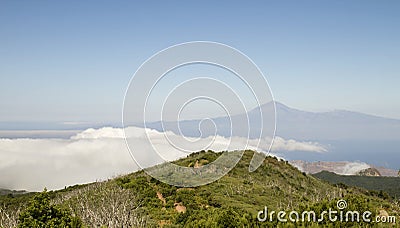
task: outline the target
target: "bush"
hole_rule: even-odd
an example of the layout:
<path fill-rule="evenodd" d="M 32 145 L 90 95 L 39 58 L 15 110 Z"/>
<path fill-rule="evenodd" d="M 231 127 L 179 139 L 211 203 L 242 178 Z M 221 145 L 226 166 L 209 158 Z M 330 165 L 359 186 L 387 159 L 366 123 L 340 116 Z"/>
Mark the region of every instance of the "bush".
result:
<path fill-rule="evenodd" d="M 238 208 L 232 208 L 216 208 L 204 210 L 192 210 L 188 209 L 185 213 L 180 213 L 176 218 L 175 223 L 182 225 L 185 227 L 219 227 L 223 228 L 230 227 L 255 227 L 257 222 L 256 218 L 253 218 L 251 214 Z"/>
<path fill-rule="evenodd" d="M 57 227 L 69 227 L 74 228 L 83 227 L 81 220 L 78 217 L 72 216 L 69 210 L 50 204 L 50 197 L 48 192 L 45 190 L 42 192 L 35 196 L 28 207 L 19 215 L 18 222 L 19 220 L 18 227 L 23 228 L 42 228 L 46 227 L 50 228 Z"/>

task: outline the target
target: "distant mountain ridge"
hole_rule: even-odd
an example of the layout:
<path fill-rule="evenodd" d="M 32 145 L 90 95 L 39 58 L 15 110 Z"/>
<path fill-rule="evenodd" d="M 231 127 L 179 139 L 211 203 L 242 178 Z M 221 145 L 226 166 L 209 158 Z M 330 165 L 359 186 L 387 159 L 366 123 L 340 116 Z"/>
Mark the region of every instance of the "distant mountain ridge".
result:
<path fill-rule="evenodd" d="M 237 122 L 243 123 L 247 122 L 247 114 L 250 120 L 249 128 L 254 130 L 249 134 L 250 138 L 255 138 L 259 137 L 261 122 L 259 110 L 263 113 L 273 113 L 275 107 L 276 113 L 276 135 L 285 138 L 300 140 L 325 141 L 328 140 L 385 140 L 400 141 L 400 120 L 387 118 L 365 114 L 357 112 L 342 110 L 337 110 L 326 112 L 312 112 L 291 108 L 279 102 L 269 102 L 253 109 L 246 113 L 225 117 L 212 118 L 217 128 L 216 134 L 222 136 L 227 137 L 231 136 L 230 119 Z M 84 130 L 88 128 L 99 128 L 105 126 L 122 127 L 120 123 L 98 123 L 74 122 L 70 123 L 36 122 L 0 122 L 0 137 L 22 137 L 24 133 L 34 138 L 60 136 L 63 138 L 68 137 L 76 133 L 77 130 Z M 146 123 L 146 127 L 160 131 L 169 131 L 191 137 L 206 137 L 215 134 L 214 124 L 201 123 L 201 134 L 198 128 L 202 120 L 198 119 L 196 120 L 184 120 L 179 122 L 169 121 L 159 121 Z M 243 130 L 244 126 L 240 126 L 232 132 L 232 136 L 238 136 L 247 137 L 247 131 Z M 264 116 L 263 123 L 271 123 L 272 116 Z M 272 131 L 274 126 L 270 125 L 263 128 L 270 132 Z M 143 123 L 136 123 L 135 126 L 143 127 Z"/>
<path fill-rule="evenodd" d="M 280 103 L 276 103 L 277 111 L 277 135 L 280 135 L 284 137 L 307 140 L 400 140 L 400 120 L 392 119 L 370 115 L 352 111 L 338 110 L 327 112 L 308 112 L 290 108 Z"/>
<path fill-rule="evenodd" d="M 243 114 L 231 116 L 231 120 L 246 120 L 248 114 L 250 121 L 250 128 L 257 129 L 253 132 L 259 132 L 256 130 L 261 128 L 261 120 L 258 109 L 265 113 L 273 113 L 273 109 L 276 108 L 276 135 L 286 138 L 301 140 L 393 140 L 400 141 L 400 120 L 392 119 L 365 114 L 357 112 L 338 110 L 327 112 L 313 112 L 303 111 L 291 108 L 279 102 L 274 103 L 270 102 Z M 200 120 L 185 120 L 178 123 L 169 121 L 163 122 L 152 122 L 145 125 L 150 128 L 160 131 L 172 131 L 180 135 L 179 127 L 183 135 L 193 137 L 200 136 L 199 128 Z M 217 134 L 226 137 L 230 136 L 230 121 L 229 117 L 220 117 L 211 119 L 215 122 L 217 129 Z M 215 134 L 214 126 L 202 128 L 202 138 Z M 247 137 L 247 131 L 234 131 L 231 135 L 238 136 Z M 264 116 L 263 120 L 264 124 L 270 122 L 270 116 Z M 250 135 L 251 138 L 257 138 L 257 134 Z M 271 128 L 274 126 L 267 126 Z"/>
<path fill-rule="evenodd" d="M 0 196 L 3 195 L 19 195 L 23 194 L 28 193 L 27 191 L 23 190 L 12 190 L 0 188 Z"/>
<path fill-rule="evenodd" d="M 320 172 L 325 171 L 331 172 L 340 175 L 359 175 L 360 171 L 362 175 L 365 171 L 367 175 L 369 170 L 370 169 L 376 170 L 381 176 L 397 177 L 397 172 L 396 170 L 383 167 L 374 166 L 363 162 L 357 162 L 341 161 L 337 162 L 333 161 L 324 161 L 310 162 L 299 160 L 293 160 L 288 162 L 299 170 L 311 174 L 315 174 Z"/>

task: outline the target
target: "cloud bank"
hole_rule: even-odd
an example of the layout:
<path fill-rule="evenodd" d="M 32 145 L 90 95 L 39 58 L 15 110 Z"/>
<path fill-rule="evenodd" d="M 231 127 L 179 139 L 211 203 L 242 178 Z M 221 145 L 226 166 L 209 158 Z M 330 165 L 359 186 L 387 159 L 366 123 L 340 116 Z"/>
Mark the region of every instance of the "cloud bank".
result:
<path fill-rule="evenodd" d="M 353 175 L 359 172 L 359 171 L 367 169 L 371 167 L 371 166 L 363 162 L 348 162 L 348 163 L 341 167 L 338 167 L 337 173 L 339 174 L 346 175 Z"/>
<path fill-rule="evenodd" d="M 358 173 L 359 171 L 364 170 L 371 167 L 369 164 L 362 162 L 356 161 L 352 162 L 348 161 L 339 161 L 335 162 L 327 161 L 309 162 L 305 161 L 297 160 L 295 161 L 290 161 L 290 164 L 297 168 L 301 171 L 308 173 L 314 174 L 323 171 L 328 171 L 333 172 L 337 174 L 344 175 L 354 175 Z"/>
<path fill-rule="evenodd" d="M 125 143 L 123 129 L 106 127 L 98 129 L 88 129 L 78 133 L 68 139 L 51 138 L 35 139 L 26 138 L 0 139 L 0 188 L 19 189 L 25 189 L 31 191 L 39 191 L 46 187 L 50 189 L 58 189 L 74 184 L 92 182 L 135 171 L 139 169 L 132 158 Z M 167 157 L 166 159 L 172 160 L 188 155 L 168 145 L 165 140 L 165 133 L 176 142 L 189 143 L 197 140 L 193 138 L 187 138 L 168 132 L 164 133 L 154 130 L 146 129 L 143 135 L 143 129 L 132 127 L 129 132 L 135 143 L 135 150 L 146 151 L 145 145 L 149 135 L 155 147 Z M 240 137 L 226 138 L 217 135 L 208 149 L 219 151 L 224 150 L 229 143 L 229 149 L 242 149 L 247 144 L 249 149 L 257 149 L 261 151 L 268 151 L 270 139 L 262 139 L 259 145 L 257 140 L 248 140 Z M 323 152 L 327 150 L 317 143 L 307 142 L 299 142 L 276 137 L 271 151 L 300 151 Z"/>

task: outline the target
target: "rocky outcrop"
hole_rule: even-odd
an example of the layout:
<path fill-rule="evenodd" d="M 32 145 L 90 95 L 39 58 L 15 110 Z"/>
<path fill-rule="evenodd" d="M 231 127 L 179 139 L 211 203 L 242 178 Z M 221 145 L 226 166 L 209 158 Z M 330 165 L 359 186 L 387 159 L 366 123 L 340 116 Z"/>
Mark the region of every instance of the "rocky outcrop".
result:
<path fill-rule="evenodd" d="M 362 176 L 381 176 L 380 172 L 375 168 L 368 168 L 363 170 L 362 170 L 358 172 L 357 171 L 357 175 Z"/>

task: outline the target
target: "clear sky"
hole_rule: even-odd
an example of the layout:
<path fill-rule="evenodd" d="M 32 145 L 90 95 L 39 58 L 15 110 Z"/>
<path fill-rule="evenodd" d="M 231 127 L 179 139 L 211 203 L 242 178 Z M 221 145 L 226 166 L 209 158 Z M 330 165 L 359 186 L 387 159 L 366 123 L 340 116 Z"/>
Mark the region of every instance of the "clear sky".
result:
<path fill-rule="evenodd" d="M 0 1 L 0 122 L 37 121 L 92 121 L 117 122 L 121 120 L 121 112 L 124 93 L 130 79 L 141 63 L 158 51 L 174 44 L 196 40 L 206 40 L 224 43 L 240 50 L 250 57 L 260 68 L 266 76 L 276 100 L 295 108 L 313 111 L 327 111 L 335 109 L 344 109 L 400 119 L 400 1 L 355 1 L 333 0 L 329 1 L 260 1 L 256 2 L 234 1 L 40 1 Z"/>

